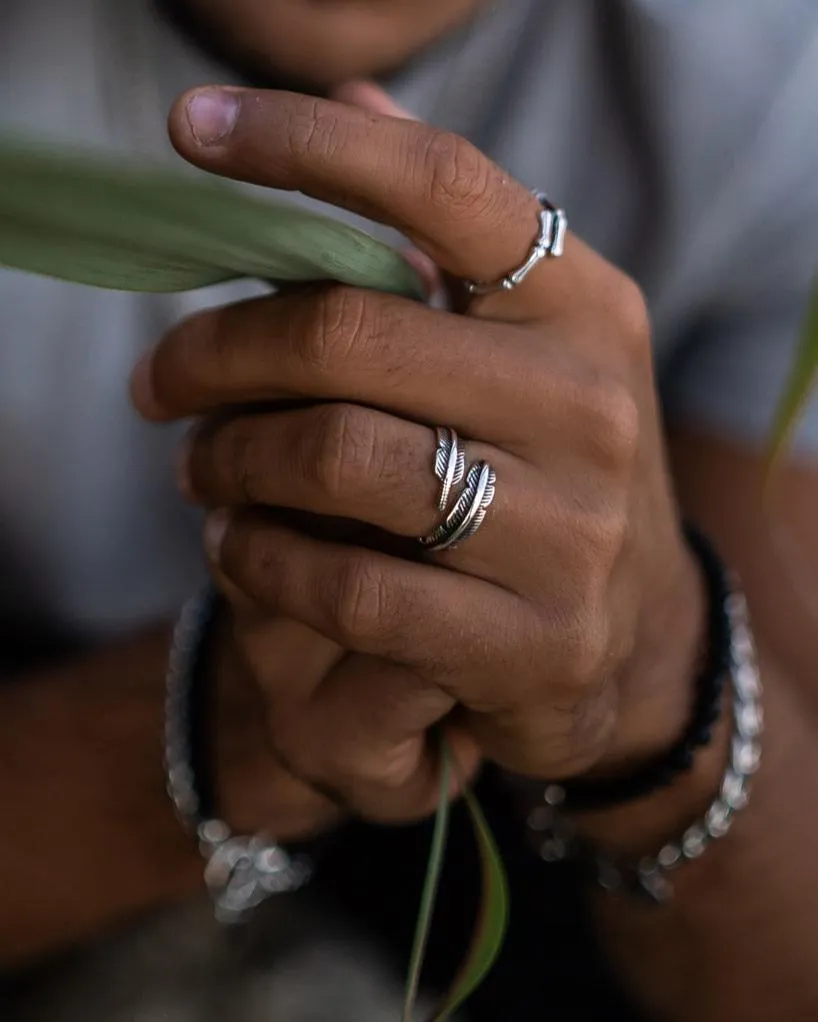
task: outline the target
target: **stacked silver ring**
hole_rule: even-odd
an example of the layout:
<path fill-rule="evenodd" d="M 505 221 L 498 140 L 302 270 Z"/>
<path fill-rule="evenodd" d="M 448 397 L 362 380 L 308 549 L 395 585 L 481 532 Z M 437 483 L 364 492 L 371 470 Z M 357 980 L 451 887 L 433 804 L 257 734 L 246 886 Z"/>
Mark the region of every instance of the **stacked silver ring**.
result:
<path fill-rule="evenodd" d="M 475 462 L 466 472 L 465 455 L 461 447 L 459 437 L 453 429 L 439 428 L 437 432 L 437 446 L 434 469 L 436 476 L 442 485 L 437 508 L 445 514 L 445 518 L 429 536 L 421 538 L 420 542 L 432 552 L 452 549 L 460 543 L 474 536 L 482 526 L 496 493 L 496 473 L 486 461 Z M 452 505 L 451 500 L 454 489 L 464 481 L 463 487 Z"/>

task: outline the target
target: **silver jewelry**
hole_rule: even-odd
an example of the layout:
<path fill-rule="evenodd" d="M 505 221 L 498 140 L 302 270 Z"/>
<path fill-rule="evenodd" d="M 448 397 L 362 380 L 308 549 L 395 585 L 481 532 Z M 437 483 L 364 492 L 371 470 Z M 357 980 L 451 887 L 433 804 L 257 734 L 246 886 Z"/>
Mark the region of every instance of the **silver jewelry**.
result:
<path fill-rule="evenodd" d="M 716 796 L 703 817 L 689 826 L 679 838 L 668 842 L 654 855 L 643 858 L 636 863 L 625 863 L 607 855 L 578 838 L 573 824 L 560 810 L 562 787 L 553 784 L 544 791 L 544 805 L 533 810 L 528 819 L 529 830 L 536 835 L 541 857 L 549 863 L 575 857 L 591 866 L 598 884 L 608 891 L 629 890 L 640 894 L 655 903 L 665 903 L 673 897 L 674 889 L 669 876 L 676 868 L 703 855 L 709 845 L 727 835 L 737 814 L 748 805 L 752 777 L 759 768 L 761 757 L 761 735 L 763 730 L 762 687 L 745 596 L 735 590 L 727 599 L 726 610 L 731 622 L 731 666 L 733 730 L 729 763 Z"/>
<path fill-rule="evenodd" d="M 466 282 L 466 288 L 469 294 L 476 296 L 483 296 L 505 290 L 510 291 L 519 286 L 541 261 L 551 258 L 559 258 L 563 255 L 568 228 L 568 219 L 565 211 L 552 205 L 544 193 L 536 191 L 535 196 L 542 206 L 539 216 L 540 229 L 537 238 L 527 259 L 523 265 L 496 283 L 474 282 Z"/>
<path fill-rule="evenodd" d="M 436 451 L 434 471 L 441 484 L 438 506 L 439 512 L 446 512 L 448 507 L 453 487 L 458 486 L 462 483 L 465 476 L 465 455 L 459 444 L 459 437 L 453 429 L 442 427 L 437 430 L 438 447 Z"/>
<path fill-rule="evenodd" d="M 443 522 L 431 535 L 420 540 L 423 545 L 432 551 L 441 551 L 454 548 L 458 544 L 474 536 L 482 526 L 496 493 L 496 474 L 487 462 L 481 461 L 472 466 L 468 472 L 463 490 L 454 506 Z"/>
<path fill-rule="evenodd" d="M 206 862 L 204 877 L 213 902 L 216 918 L 223 923 L 238 923 L 253 909 L 274 894 L 294 891 L 305 885 L 311 874 L 310 864 L 303 858 L 291 858 L 283 848 L 263 835 L 235 836 L 226 822 L 210 814 L 203 806 L 192 759 L 190 719 L 196 664 L 213 616 L 215 593 L 207 586 L 183 607 L 173 635 L 166 676 L 164 753 L 167 789 L 180 821 L 197 836 L 200 851 Z"/>

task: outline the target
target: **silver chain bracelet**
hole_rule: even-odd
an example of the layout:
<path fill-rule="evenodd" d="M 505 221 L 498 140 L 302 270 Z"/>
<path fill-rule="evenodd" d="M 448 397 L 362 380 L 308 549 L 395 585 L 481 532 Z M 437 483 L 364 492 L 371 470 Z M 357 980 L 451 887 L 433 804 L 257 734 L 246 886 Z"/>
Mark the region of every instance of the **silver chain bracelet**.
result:
<path fill-rule="evenodd" d="M 611 892 L 623 890 L 639 894 L 656 904 L 665 903 L 673 897 L 674 889 L 669 875 L 684 863 L 700 858 L 711 843 L 726 836 L 737 814 L 748 805 L 752 777 L 759 768 L 761 757 L 761 735 L 763 730 L 762 685 L 745 596 L 735 588 L 724 606 L 731 625 L 732 738 L 729 762 L 716 796 L 703 817 L 690 825 L 679 838 L 665 843 L 655 855 L 645 857 L 634 863 L 621 862 L 579 838 L 571 821 L 561 810 L 562 787 L 552 784 L 544 790 L 544 805 L 535 808 L 528 817 L 528 826 L 536 840 L 540 856 L 548 863 L 576 859 L 589 865 L 599 886 Z"/>
<path fill-rule="evenodd" d="M 167 789 L 180 821 L 195 834 L 205 863 L 205 882 L 213 900 L 216 919 L 227 924 L 239 922 L 252 910 L 273 895 L 295 891 L 307 884 L 312 872 L 310 863 L 302 857 L 293 858 L 279 845 L 262 834 L 251 836 L 234 835 L 226 822 L 212 814 L 203 801 L 194 763 L 192 708 L 197 697 L 196 685 L 202 648 L 210 629 L 217 599 L 213 590 L 207 586 L 183 607 L 173 634 L 166 676 L 164 755 Z"/>

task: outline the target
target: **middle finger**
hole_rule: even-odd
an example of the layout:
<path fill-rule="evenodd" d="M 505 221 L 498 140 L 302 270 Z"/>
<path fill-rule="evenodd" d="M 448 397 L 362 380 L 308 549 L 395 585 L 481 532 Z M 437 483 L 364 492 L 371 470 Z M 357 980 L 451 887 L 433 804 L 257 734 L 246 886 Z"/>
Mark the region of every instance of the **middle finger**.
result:
<path fill-rule="evenodd" d="M 182 462 L 180 484 L 188 497 L 211 507 L 262 505 L 360 521 L 397 535 L 416 539 L 431 534 L 444 517 L 438 506 L 442 485 L 434 472 L 437 438 L 434 430 L 369 408 L 340 402 L 290 410 L 210 419 L 192 432 Z M 465 444 L 468 463 L 487 460 L 497 475 L 496 497 L 483 527 L 464 545 L 444 554 L 449 565 L 489 581 L 518 588 L 523 564 L 516 564 L 513 552 L 502 550 L 501 537 L 513 534 L 518 540 L 529 531 L 527 521 L 537 514 L 538 489 L 533 468 L 512 456 L 488 445 Z"/>

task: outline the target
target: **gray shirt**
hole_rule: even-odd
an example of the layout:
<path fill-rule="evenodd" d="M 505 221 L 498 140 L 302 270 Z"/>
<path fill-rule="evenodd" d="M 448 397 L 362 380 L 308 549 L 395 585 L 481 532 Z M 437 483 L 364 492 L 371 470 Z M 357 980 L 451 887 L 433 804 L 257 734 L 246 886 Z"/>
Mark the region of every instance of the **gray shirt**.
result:
<path fill-rule="evenodd" d="M 472 28 L 432 48 L 390 84 L 395 97 L 419 115 L 467 135 L 526 185 L 543 188 L 566 206 L 576 232 L 637 278 L 647 293 L 654 320 L 657 372 L 668 418 L 685 418 L 755 446 L 762 443 L 790 364 L 818 254 L 818 5 L 806 0 L 507 0 L 493 4 Z M 168 298 L 110 293 L 0 269 L 0 616 L 91 635 L 126 629 L 173 612 L 202 574 L 197 517 L 175 494 L 172 465 L 178 429 L 144 426 L 128 408 L 127 373 L 141 351 L 188 311 L 249 293 L 251 284 Z M 175 94 L 190 86 L 230 78 L 152 14 L 149 0 L 5 0 L 0 17 L 0 127 L 125 152 L 174 159 L 164 136 L 165 114 Z M 797 440 L 803 453 L 818 453 L 818 407 L 812 406 Z"/>

